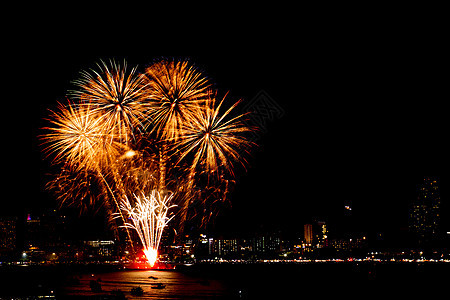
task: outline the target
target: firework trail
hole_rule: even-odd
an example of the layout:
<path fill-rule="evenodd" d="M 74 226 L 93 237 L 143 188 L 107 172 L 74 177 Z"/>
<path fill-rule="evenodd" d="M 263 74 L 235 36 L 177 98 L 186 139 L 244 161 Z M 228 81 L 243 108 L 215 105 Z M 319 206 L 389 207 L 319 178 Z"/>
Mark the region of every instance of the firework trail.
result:
<path fill-rule="evenodd" d="M 156 263 L 159 246 L 163 231 L 167 224 L 174 216 L 168 217 L 167 215 L 169 210 L 175 206 L 170 204 L 173 194 L 171 193 L 167 194 L 154 190 L 147 196 L 141 193 L 141 196 L 134 195 L 134 204 L 126 196 L 121 202 L 121 209 L 127 214 L 129 221 L 125 223 L 124 227 L 132 229 L 136 231 L 144 248 L 144 253 L 151 267 Z"/>

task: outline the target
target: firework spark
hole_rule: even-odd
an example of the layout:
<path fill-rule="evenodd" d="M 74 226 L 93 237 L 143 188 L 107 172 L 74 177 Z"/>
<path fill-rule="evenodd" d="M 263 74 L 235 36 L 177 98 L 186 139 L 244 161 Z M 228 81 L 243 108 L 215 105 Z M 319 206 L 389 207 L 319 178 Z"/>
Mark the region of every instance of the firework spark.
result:
<path fill-rule="evenodd" d="M 152 121 L 153 129 L 162 140 L 175 139 L 179 136 L 181 127 L 184 122 L 191 120 L 198 110 L 198 107 L 204 102 L 205 98 L 209 93 L 208 89 L 210 84 L 200 71 L 187 61 L 169 61 L 163 60 L 152 65 L 146 69 L 146 73 L 150 97 L 149 100 L 152 106 L 150 117 Z"/>
<path fill-rule="evenodd" d="M 81 212 L 92 210 L 96 211 L 103 205 L 103 201 L 98 200 L 103 194 L 98 192 L 102 185 L 98 183 L 98 178 L 95 173 L 89 172 L 75 172 L 70 168 L 63 168 L 60 173 L 47 183 L 46 188 L 50 190 L 53 190 L 61 208 L 63 205 L 68 206 L 78 207 Z"/>
<path fill-rule="evenodd" d="M 189 154 L 193 153 L 193 162 L 191 165 L 191 172 L 194 172 L 197 167 L 201 164 L 205 165 L 207 173 L 212 173 L 222 166 L 233 176 L 233 162 L 239 162 L 244 166 L 246 162 L 244 154 L 248 154 L 247 150 L 253 143 L 245 138 L 243 134 L 252 130 L 243 121 L 244 114 L 236 116 L 227 120 L 227 118 L 239 102 L 237 102 L 233 105 L 220 116 L 220 110 L 225 98 L 225 96 L 216 107 L 216 98 L 210 95 L 205 104 L 197 113 L 191 121 L 184 124 L 181 131 L 180 137 L 175 143 L 175 147 L 179 148 L 182 155 L 179 155 L 178 161 L 185 159 Z"/>
<path fill-rule="evenodd" d="M 134 195 L 134 204 L 126 197 L 122 199 L 121 208 L 128 216 L 129 221 L 125 223 L 124 227 L 132 229 L 136 231 L 144 248 L 144 252 L 151 267 L 156 263 L 158 250 L 163 231 L 167 224 L 173 217 L 168 217 L 167 215 L 169 210 L 175 206 L 170 204 L 174 194 L 170 193 L 167 194 L 154 190 L 147 196 L 143 195 L 139 196 Z"/>
<path fill-rule="evenodd" d="M 133 68 L 129 71 L 126 64 L 121 65 L 111 60 L 110 65 L 103 62 L 99 65 L 100 72 L 93 70 L 90 73 L 85 71 L 81 73 L 82 78 L 74 82 L 79 88 L 71 93 L 81 101 L 81 103 L 89 103 L 95 105 L 95 112 L 101 114 L 104 119 L 104 126 L 103 130 L 109 134 L 111 138 L 127 144 L 134 135 L 136 130 L 140 130 L 144 127 L 143 123 L 147 118 L 147 112 L 149 109 L 147 90 L 143 75 L 136 74 L 136 68 Z"/>
<path fill-rule="evenodd" d="M 94 113 L 91 105 L 77 106 L 69 102 L 68 106 L 59 103 L 59 112 L 51 112 L 51 116 L 48 120 L 52 126 L 43 128 L 49 132 L 41 136 L 46 146 L 44 150 L 47 154 L 55 153 L 54 163 L 66 162 L 76 170 L 84 169 L 89 170 L 95 169 L 107 160 L 109 156 L 117 153 L 119 146 L 117 143 L 106 141 L 107 136 L 103 130 L 104 126 L 103 123 L 104 119 Z"/>

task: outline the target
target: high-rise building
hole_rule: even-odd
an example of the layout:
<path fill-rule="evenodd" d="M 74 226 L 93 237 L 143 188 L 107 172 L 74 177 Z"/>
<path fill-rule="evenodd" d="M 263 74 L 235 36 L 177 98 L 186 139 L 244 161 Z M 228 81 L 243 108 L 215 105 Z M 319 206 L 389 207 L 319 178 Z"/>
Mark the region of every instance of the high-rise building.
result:
<path fill-rule="evenodd" d="M 310 244 L 310 246 L 313 242 L 313 234 L 312 225 L 310 224 L 305 224 L 304 227 L 304 239 L 306 244 Z"/>
<path fill-rule="evenodd" d="M 418 196 L 411 206 L 409 217 L 409 230 L 418 237 L 420 241 L 436 238 L 439 232 L 440 214 L 440 198 L 439 183 L 437 179 L 433 177 L 425 177 L 423 182 L 419 185 L 418 192 Z"/>
<path fill-rule="evenodd" d="M 324 247 L 328 246 L 328 233 L 327 226 L 325 221 L 317 221 L 318 232 L 317 235 L 317 240 L 320 247 Z"/>
<path fill-rule="evenodd" d="M 16 232 L 17 232 L 16 228 L 17 218 L 15 217 L 0 217 L 0 253 L 8 253 L 13 252 L 16 248 Z"/>
<path fill-rule="evenodd" d="M 116 252 L 116 249 L 115 242 L 111 240 L 95 240 L 93 241 L 84 241 L 84 244 L 90 258 L 97 258 L 95 259 L 104 258 L 110 258 L 114 256 Z"/>
<path fill-rule="evenodd" d="M 51 253 L 66 250 L 67 239 L 65 235 L 67 227 L 65 216 L 57 214 L 54 210 L 49 211 L 39 215 L 27 214 L 24 231 L 24 244 L 25 250 L 38 253 L 45 252 Z"/>
<path fill-rule="evenodd" d="M 32 218 L 31 214 L 27 214 L 27 217 L 25 227 L 25 247 L 27 250 L 30 249 L 38 249 L 42 247 L 43 241 L 43 240 L 46 236 L 42 234 L 41 223 L 39 217 L 33 216 Z"/>
<path fill-rule="evenodd" d="M 238 251 L 238 247 L 237 240 L 235 239 L 210 239 L 210 254 L 221 256 L 226 256 L 232 254 L 236 254 Z"/>

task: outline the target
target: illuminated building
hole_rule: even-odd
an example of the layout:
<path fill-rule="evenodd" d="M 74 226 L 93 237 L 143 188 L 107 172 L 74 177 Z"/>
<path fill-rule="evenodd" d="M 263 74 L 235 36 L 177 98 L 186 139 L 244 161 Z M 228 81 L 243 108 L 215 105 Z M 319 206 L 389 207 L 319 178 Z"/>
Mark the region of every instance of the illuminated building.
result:
<path fill-rule="evenodd" d="M 273 234 L 270 234 L 266 235 L 262 235 L 254 238 L 253 241 L 253 248 L 255 252 L 260 253 L 271 253 L 276 252 L 281 250 L 281 241 L 279 237 L 277 235 Z"/>
<path fill-rule="evenodd" d="M 259 252 L 260 253 L 265 251 L 266 242 L 266 238 L 263 236 L 259 237 L 254 238 L 254 244 L 253 248 L 255 252 Z"/>
<path fill-rule="evenodd" d="M 238 244 L 239 250 L 239 252 L 244 255 L 249 255 L 252 251 L 253 253 L 253 239 L 242 239 L 240 240 L 239 241 L 239 246 Z"/>
<path fill-rule="evenodd" d="M 195 255 L 200 257 L 209 255 L 211 252 L 209 241 L 210 240 L 207 236 L 206 234 L 199 234 L 198 240 L 196 242 L 195 251 Z"/>
<path fill-rule="evenodd" d="M 337 250 L 338 253 L 342 251 L 349 251 L 357 249 L 364 249 L 368 247 L 368 245 L 367 240 L 365 236 L 361 236 L 359 237 L 347 238 L 337 239 L 333 239 L 331 242 L 331 247 Z"/>
<path fill-rule="evenodd" d="M 23 234 L 24 249 L 28 254 L 27 258 L 33 261 L 52 260 L 58 257 L 62 257 L 71 252 L 70 243 L 68 242 L 66 217 L 62 215 L 57 214 L 56 210 L 50 210 L 39 215 L 27 214 L 25 221 L 24 233 Z"/>
<path fill-rule="evenodd" d="M 313 234 L 312 225 L 310 224 L 305 224 L 304 227 L 304 239 L 306 244 L 312 245 L 313 241 Z"/>
<path fill-rule="evenodd" d="M 326 247 L 327 245 L 328 247 L 328 231 L 325 223 L 324 222 L 321 226 L 322 231 L 321 231 L 322 233 L 321 244 Z"/>
<path fill-rule="evenodd" d="M 209 254 L 213 255 L 222 256 L 226 256 L 232 254 L 236 254 L 238 251 L 238 244 L 236 239 L 210 239 L 209 242 Z"/>
<path fill-rule="evenodd" d="M 206 251 L 202 250 L 203 249 L 208 248 L 208 255 L 211 257 L 265 257 L 277 256 L 282 250 L 282 242 L 280 238 L 277 234 L 267 234 L 249 238 L 230 238 L 226 239 L 222 238 L 209 238 L 204 240 L 204 243 L 201 239 L 196 248 L 196 252 L 201 256 L 206 254 Z"/>
<path fill-rule="evenodd" d="M 439 183 L 436 178 L 430 177 L 425 177 L 423 183 L 419 186 L 417 199 L 412 204 L 409 216 L 409 230 L 416 235 L 420 241 L 422 241 L 436 238 L 439 232 L 440 214 L 440 198 Z"/>
<path fill-rule="evenodd" d="M 318 244 L 318 247 L 327 247 L 328 245 L 328 233 L 327 226 L 325 221 L 320 221 L 318 220 L 314 223 L 316 224 L 316 228 L 315 232 L 317 232 L 316 236 L 316 240 Z"/>
<path fill-rule="evenodd" d="M 115 250 L 115 242 L 111 240 L 95 240 L 91 241 L 84 241 L 85 246 L 90 258 L 110 258 L 114 256 L 116 251 Z"/>
<path fill-rule="evenodd" d="M 25 247 L 27 250 L 32 249 L 32 250 L 36 250 L 42 247 L 43 241 L 43 240 L 45 236 L 42 231 L 40 219 L 37 217 L 32 217 L 30 213 L 29 215 L 28 213 L 25 226 Z"/>
<path fill-rule="evenodd" d="M 9 253 L 13 252 L 16 248 L 16 232 L 17 232 L 16 228 L 17 218 L 13 217 L 0 217 L 0 253 Z"/>
<path fill-rule="evenodd" d="M 266 251 L 269 252 L 277 252 L 281 251 L 281 241 L 279 237 L 277 236 L 268 236 L 267 241 Z"/>
<path fill-rule="evenodd" d="M 58 248 L 65 248 L 65 230 L 67 229 L 66 218 L 65 216 L 57 214 L 55 210 L 49 211 L 38 216 L 27 214 L 25 226 L 25 247 L 29 250 L 43 250 L 53 252 Z"/>
<path fill-rule="evenodd" d="M 315 218 L 311 224 L 304 224 L 304 238 L 303 242 L 305 247 L 309 247 L 314 246 L 312 247 L 320 248 L 329 246 L 328 239 L 329 241 L 328 235 L 328 231 L 326 222 L 322 219 Z"/>

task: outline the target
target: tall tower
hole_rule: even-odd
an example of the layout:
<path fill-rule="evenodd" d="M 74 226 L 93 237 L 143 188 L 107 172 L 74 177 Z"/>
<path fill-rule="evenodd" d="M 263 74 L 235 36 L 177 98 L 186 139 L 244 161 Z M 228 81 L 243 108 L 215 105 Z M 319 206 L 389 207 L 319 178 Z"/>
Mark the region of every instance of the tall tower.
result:
<path fill-rule="evenodd" d="M 419 239 L 419 241 L 422 241 L 436 238 L 439 230 L 440 216 L 440 200 L 439 183 L 437 179 L 433 177 L 425 177 L 423 182 L 419 186 L 417 199 L 412 204 L 409 217 L 409 225 L 410 231 L 416 235 Z"/>
<path fill-rule="evenodd" d="M 304 239 L 306 244 L 312 244 L 313 242 L 313 238 L 312 225 L 310 224 L 305 224 L 304 227 Z"/>

